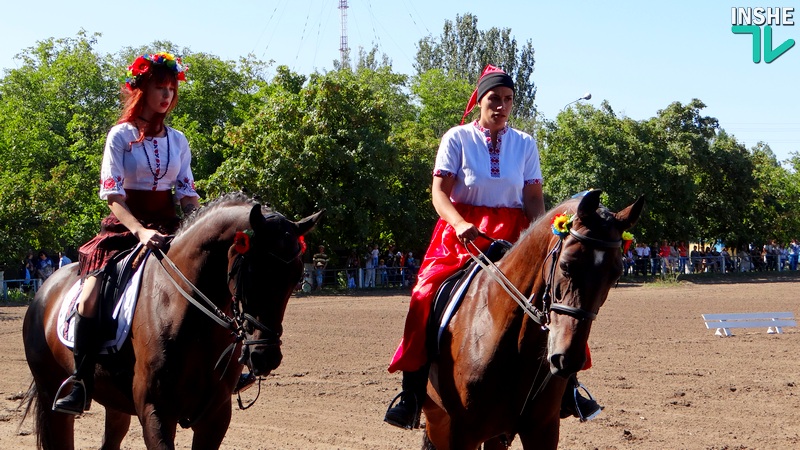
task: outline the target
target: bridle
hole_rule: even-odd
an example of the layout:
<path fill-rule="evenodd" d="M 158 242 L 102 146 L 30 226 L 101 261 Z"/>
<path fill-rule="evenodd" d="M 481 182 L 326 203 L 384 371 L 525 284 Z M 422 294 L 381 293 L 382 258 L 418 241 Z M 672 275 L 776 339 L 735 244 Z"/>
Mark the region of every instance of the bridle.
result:
<path fill-rule="evenodd" d="M 245 292 L 244 273 L 250 273 L 242 268 L 246 265 L 249 269 L 249 252 L 236 255 L 228 275 L 228 282 L 233 281 L 232 302 L 233 321 L 236 326 L 237 342 L 241 341 L 244 346 L 257 345 L 271 347 L 276 347 L 281 345 L 282 330 L 273 330 L 259 321 L 253 316 L 245 311 L 247 307 L 247 296 Z M 265 253 L 287 266 L 298 259 L 302 253 L 302 248 L 298 245 L 297 251 L 288 259 L 284 259 L 272 252 Z M 247 339 L 248 331 L 254 328 L 260 330 L 263 337 L 259 339 Z"/>
<path fill-rule="evenodd" d="M 551 260 L 550 269 L 546 281 L 544 293 L 542 298 L 543 310 L 549 324 L 549 317 L 548 310 L 562 314 L 569 315 L 579 320 L 587 320 L 591 321 L 596 319 L 597 314 L 582 308 L 578 308 L 556 302 L 553 295 L 555 272 L 562 251 L 564 238 L 562 236 L 556 243 L 548 256 Z M 615 248 L 620 248 L 622 244 L 622 240 L 612 241 L 607 241 L 589 237 L 570 228 L 568 234 L 584 245 L 590 247 L 606 248 L 610 249 Z"/>
<path fill-rule="evenodd" d="M 229 316 L 217 306 L 190 281 L 184 275 L 162 249 L 158 249 L 153 253 L 167 274 L 169 279 L 178 291 L 187 301 L 220 326 L 230 331 L 234 339 L 222 353 L 216 363 L 215 370 L 225 361 L 220 379 L 224 378 L 233 355 L 233 351 L 238 343 L 242 343 L 243 347 L 241 361 L 251 369 L 247 356 L 250 346 L 280 347 L 282 330 L 273 330 L 262 323 L 246 311 L 248 300 L 246 293 L 244 278 L 244 273 L 249 273 L 249 260 L 250 256 L 248 251 L 236 255 L 228 275 L 228 286 L 233 282 L 232 297 L 232 316 Z M 298 245 L 297 250 L 289 259 L 285 259 L 270 251 L 264 253 L 287 265 L 299 259 L 303 251 L 302 246 Z M 187 293 L 178 283 L 172 274 L 177 274 L 178 278 L 189 286 L 194 296 Z M 253 328 L 262 331 L 262 339 L 249 339 L 248 336 L 253 334 Z M 239 409 L 246 409 L 253 405 L 257 399 L 258 395 L 245 407 L 239 398 Z M 280 215 L 273 213 L 265 218 Z M 202 302 L 193 296 L 199 297 Z"/>
<path fill-rule="evenodd" d="M 545 288 L 542 297 L 542 310 L 535 306 L 535 290 L 527 299 L 493 262 L 472 242 L 470 243 L 480 256 L 480 258 L 468 251 L 471 258 L 479 265 L 498 283 L 532 320 L 538 324 L 543 331 L 549 331 L 550 317 L 549 311 L 572 316 L 581 321 L 587 320 L 592 321 L 596 319 L 597 313 L 556 302 L 553 293 L 554 287 L 555 271 L 560 258 L 566 236 L 570 236 L 586 246 L 590 247 L 612 249 L 621 247 L 622 240 L 608 241 L 590 237 L 571 228 L 568 234 L 560 235 L 547 257 L 551 262 L 545 281 Z M 535 379 L 532 383 L 519 414 L 520 418 L 528 403 L 540 393 L 548 383 L 552 374 L 548 371 L 543 382 L 534 393 L 536 386 Z M 497 241 L 484 233 L 480 233 L 480 236 L 493 242 Z M 542 269 L 543 273 L 545 269 L 544 263 Z"/>
<path fill-rule="evenodd" d="M 549 252 L 547 258 L 551 261 L 549 270 L 545 279 L 545 288 L 542 297 L 542 305 L 541 309 L 535 306 L 536 291 L 532 292 L 530 296 L 526 298 L 495 264 L 489 260 L 486 256 L 473 242 L 469 242 L 480 256 L 480 258 L 473 253 L 469 252 L 471 258 L 487 272 L 511 297 L 531 319 L 539 325 L 545 331 L 549 331 L 550 316 L 549 311 L 572 316 L 579 320 L 592 320 L 596 319 L 597 314 L 582 308 L 578 308 L 563 304 L 556 301 L 553 294 L 554 288 L 555 271 L 562 252 L 565 235 L 560 237 Z M 602 248 L 620 248 L 623 240 L 608 241 L 590 237 L 570 228 L 568 235 L 589 247 Z M 493 242 L 496 240 L 481 232 L 480 236 Z M 544 263 L 542 267 L 543 273 L 545 268 Z"/>

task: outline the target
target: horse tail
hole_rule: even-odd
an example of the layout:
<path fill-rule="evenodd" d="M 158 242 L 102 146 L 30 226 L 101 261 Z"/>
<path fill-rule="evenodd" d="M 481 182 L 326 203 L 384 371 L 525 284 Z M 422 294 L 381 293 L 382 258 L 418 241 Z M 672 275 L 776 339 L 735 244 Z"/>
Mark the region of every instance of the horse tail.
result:
<path fill-rule="evenodd" d="M 36 435 L 36 448 L 43 449 L 42 435 L 39 431 L 44 427 L 43 423 L 44 419 L 42 411 L 46 411 L 41 404 L 41 396 L 39 396 L 39 392 L 36 388 L 36 382 L 31 379 L 31 384 L 23 395 L 19 403 L 19 408 L 24 408 L 22 412 L 22 417 L 17 425 L 17 434 L 20 435 L 20 430 L 31 412 L 32 409 L 35 414 L 33 421 L 33 430 Z"/>
<path fill-rule="evenodd" d="M 20 408 L 24 407 L 23 413 L 15 433 L 20 434 L 20 430 L 28 415 L 33 409 L 34 430 L 36 437 L 36 445 L 37 449 L 52 448 L 52 446 L 44 431 L 49 428 L 48 419 L 48 413 L 50 406 L 45 404 L 43 398 L 39 394 L 35 382 L 33 379 L 27 391 L 23 396 L 20 402 Z"/>

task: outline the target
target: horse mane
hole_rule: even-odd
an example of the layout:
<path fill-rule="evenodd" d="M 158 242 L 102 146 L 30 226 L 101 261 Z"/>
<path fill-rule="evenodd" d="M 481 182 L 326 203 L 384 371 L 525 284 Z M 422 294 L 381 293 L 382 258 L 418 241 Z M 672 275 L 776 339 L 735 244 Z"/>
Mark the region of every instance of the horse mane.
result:
<path fill-rule="evenodd" d="M 260 203 L 243 192 L 232 192 L 223 195 L 207 203 L 183 220 L 175 235 L 177 236 L 183 233 L 203 217 L 219 209 L 227 207 L 240 205 L 251 206 Z M 268 207 L 262 207 L 262 210 L 270 211 Z"/>

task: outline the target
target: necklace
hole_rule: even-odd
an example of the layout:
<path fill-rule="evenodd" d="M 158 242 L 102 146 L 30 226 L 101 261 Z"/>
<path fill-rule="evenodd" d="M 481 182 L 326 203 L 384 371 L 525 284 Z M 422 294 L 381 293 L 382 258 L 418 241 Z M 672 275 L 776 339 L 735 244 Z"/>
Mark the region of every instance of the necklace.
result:
<path fill-rule="evenodd" d="M 168 171 L 170 162 L 169 141 L 169 134 L 167 131 L 166 136 L 167 144 L 166 148 L 167 154 L 166 166 L 163 172 L 161 172 L 161 160 L 158 145 L 158 138 L 152 138 L 155 167 L 154 169 L 146 149 L 143 142 L 143 150 L 147 160 L 148 168 L 153 176 L 152 190 L 155 191 L 158 185 L 158 181 L 164 177 Z"/>

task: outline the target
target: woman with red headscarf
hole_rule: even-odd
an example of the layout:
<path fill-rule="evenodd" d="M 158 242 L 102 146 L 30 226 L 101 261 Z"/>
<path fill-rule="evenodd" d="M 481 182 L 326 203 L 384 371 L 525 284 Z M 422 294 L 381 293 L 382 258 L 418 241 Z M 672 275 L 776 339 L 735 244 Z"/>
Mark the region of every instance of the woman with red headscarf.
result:
<path fill-rule="evenodd" d="M 80 273 L 84 279 L 74 323 L 74 343 L 75 373 L 67 381 L 73 381 L 71 392 L 54 404 L 53 410 L 78 415 L 89 409 L 96 356 L 100 346 L 97 340 L 97 303 L 99 287 L 98 279 L 105 266 L 113 256 L 140 243 L 151 249 L 163 247 L 167 235 L 175 232 L 180 220 L 176 213 L 175 203 L 179 202 L 185 216 L 199 208 L 199 198 L 194 186 L 189 145 L 184 134 L 164 124 L 165 116 L 176 106 L 178 99 L 178 81 L 185 81 L 185 68 L 180 59 L 166 52 L 139 56 L 128 68 L 126 83 L 123 87 L 124 107 L 118 123 L 108 133 L 101 166 L 100 198 L 108 203 L 110 214 L 101 221 L 100 233 L 79 249 Z"/>
<path fill-rule="evenodd" d="M 396 405 L 389 407 L 384 420 L 395 426 L 411 429 L 419 426 L 420 412 L 427 384 L 429 364 L 426 348 L 426 327 L 434 295 L 442 283 L 470 259 L 465 243 L 473 242 L 485 252 L 491 242 L 478 238 L 482 232 L 493 238 L 514 242 L 530 223 L 545 212 L 538 150 L 534 137 L 509 127 L 507 121 L 513 107 L 514 83 L 511 77 L 496 67 L 487 64 L 467 105 L 461 125 L 448 130 L 441 140 L 433 172 L 432 202 L 440 218 L 435 227 L 431 242 L 420 266 L 416 285 L 413 289 L 402 340 L 389 367 L 390 372 L 403 371 L 403 390 Z M 464 120 L 476 105 L 480 108 L 479 119 L 464 125 Z"/>

